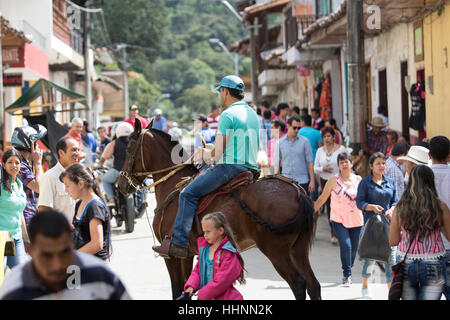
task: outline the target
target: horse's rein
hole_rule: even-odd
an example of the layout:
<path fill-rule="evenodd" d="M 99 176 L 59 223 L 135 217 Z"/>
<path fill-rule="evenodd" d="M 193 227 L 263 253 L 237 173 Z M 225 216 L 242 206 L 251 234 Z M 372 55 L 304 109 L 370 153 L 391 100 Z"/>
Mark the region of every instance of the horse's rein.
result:
<path fill-rule="evenodd" d="M 160 179 L 150 185 L 144 187 L 148 190 L 169 179 L 173 175 L 185 167 L 191 164 L 195 154 L 195 152 L 190 158 L 183 163 L 172 166 L 167 168 L 154 171 L 142 172 L 135 173 L 131 174 L 131 165 L 129 169 L 130 172 L 126 171 L 122 171 L 121 174 L 123 176 L 128 180 L 129 184 L 133 186 L 135 189 L 139 189 L 140 185 L 136 186 L 132 180 L 130 176 L 143 176 L 147 177 L 151 176 L 155 174 L 171 171 L 166 175 Z M 143 154 L 143 137 L 148 130 L 149 129 L 144 129 L 141 133 L 139 138 L 137 142 L 141 144 L 137 147 L 141 149 L 141 159 L 144 170 L 146 170 Z M 137 149 L 133 154 L 132 158 L 134 163 L 135 156 Z"/>

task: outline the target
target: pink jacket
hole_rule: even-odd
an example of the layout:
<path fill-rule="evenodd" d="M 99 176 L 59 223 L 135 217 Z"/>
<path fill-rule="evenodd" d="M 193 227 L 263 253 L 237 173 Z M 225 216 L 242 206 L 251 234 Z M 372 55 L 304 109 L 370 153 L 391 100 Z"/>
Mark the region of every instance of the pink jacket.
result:
<path fill-rule="evenodd" d="M 200 288 L 202 281 L 207 282 L 202 277 L 205 267 L 201 265 L 209 251 L 208 248 L 210 246 L 204 237 L 199 237 L 197 240 L 199 252 L 198 261 L 196 265 L 184 287 L 185 291 L 188 287 L 192 287 L 199 292 L 197 292 L 199 300 L 243 300 L 243 297 L 237 289 L 233 287 L 233 283 L 239 278 L 242 268 L 238 258 L 239 253 L 229 241 L 227 237 L 224 238 L 215 252 L 213 260 L 213 280 Z"/>

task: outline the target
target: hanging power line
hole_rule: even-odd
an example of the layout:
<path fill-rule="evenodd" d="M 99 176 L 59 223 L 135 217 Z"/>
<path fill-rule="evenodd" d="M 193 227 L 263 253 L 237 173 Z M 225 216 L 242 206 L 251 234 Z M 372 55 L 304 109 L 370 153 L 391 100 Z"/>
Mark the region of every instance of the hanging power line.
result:
<path fill-rule="evenodd" d="M 96 13 L 101 12 L 104 10 L 101 8 L 95 8 L 89 9 L 91 8 L 85 8 L 78 5 L 69 0 L 65 0 L 67 3 L 81 11 L 89 13 Z"/>

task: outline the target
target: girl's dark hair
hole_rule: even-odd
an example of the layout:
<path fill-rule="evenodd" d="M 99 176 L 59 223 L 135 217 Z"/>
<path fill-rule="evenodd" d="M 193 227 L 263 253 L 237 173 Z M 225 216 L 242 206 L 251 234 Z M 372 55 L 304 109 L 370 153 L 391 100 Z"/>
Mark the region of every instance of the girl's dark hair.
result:
<path fill-rule="evenodd" d="M 323 127 L 321 131 L 322 138 L 324 137 L 326 133 L 332 134 L 331 135 L 334 139 L 335 135 L 335 130 L 331 127 Z"/>
<path fill-rule="evenodd" d="M 337 162 L 338 166 L 340 161 L 349 160 L 352 164 L 352 159 L 351 155 L 347 152 L 343 152 L 339 154 L 337 158 Z"/>
<path fill-rule="evenodd" d="M 274 120 L 271 122 L 273 123 L 275 128 L 277 129 L 281 129 L 284 133 L 286 127 L 285 123 L 282 121 L 278 119 Z"/>
<path fill-rule="evenodd" d="M 78 182 L 83 181 L 87 188 L 91 188 L 94 192 L 102 201 L 106 206 L 106 202 L 103 196 L 98 183 L 95 178 L 94 173 L 90 169 L 79 163 L 74 163 L 65 169 L 65 171 L 61 174 L 59 178 L 62 183 L 65 176 L 71 181 L 77 184 Z M 110 220 L 110 213 L 106 208 L 108 217 L 107 220 L 107 228 L 111 231 Z M 110 235 L 107 241 L 111 247 Z"/>
<path fill-rule="evenodd" d="M 443 213 L 435 185 L 434 174 L 431 168 L 425 165 L 418 165 L 413 168 L 409 177 L 409 181 L 401 198 L 397 204 L 396 208 L 398 215 L 398 220 L 411 237 L 418 236 L 419 241 L 422 241 L 426 235 L 436 230 L 443 221 Z"/>
<path fill-rule="evenodd" d="M 228 221 L 225 216 L 222 212 L 213 212 L 207 214 L 202 218 L 202 222 L 206 220 L 212 220 L 216 229 L 224 228 L 224 235 L 228 237 L 228 239 L 235 248 L 240 252 L 240 249 L 237 243 L 235 235 L 230 226 Z M 244 275 L 244 271 L 246 271 L 244 267 L 244 261 L 240 254 L 236 255 L 242 267 L 242 270 L 238 282 L 241 284 L 245 284 L 246 282 Z"/>
<path fill-rule="evenodd" d="M 1 172 L 1 182 L 3 186 L 3 188 L 11 193 L 12 193 L 12 187 L 9 174 L 7 172 L 4 167 L 4 165 L 10 157 L 14 156 L 18 157 L 19 161 L 22 157 L 21 154 L 15 148 L 11 148 L 4 153 L 2 157 L 2 161 Z"/>

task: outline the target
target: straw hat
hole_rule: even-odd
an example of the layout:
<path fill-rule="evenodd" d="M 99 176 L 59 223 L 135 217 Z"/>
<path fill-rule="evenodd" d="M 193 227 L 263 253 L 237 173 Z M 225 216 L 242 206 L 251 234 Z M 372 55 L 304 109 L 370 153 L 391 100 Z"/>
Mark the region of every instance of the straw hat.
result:
<path fill-rule="evenodd" d="M 374 127 L 378 127 L 383 128 L 387 126 L 384 123 L 382 118 L 378 117 L 374 117 L 371 123 L 369 123 L 370 125 Z"/>

